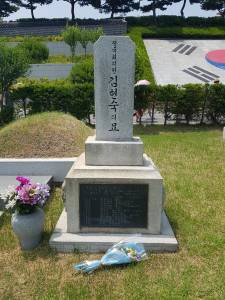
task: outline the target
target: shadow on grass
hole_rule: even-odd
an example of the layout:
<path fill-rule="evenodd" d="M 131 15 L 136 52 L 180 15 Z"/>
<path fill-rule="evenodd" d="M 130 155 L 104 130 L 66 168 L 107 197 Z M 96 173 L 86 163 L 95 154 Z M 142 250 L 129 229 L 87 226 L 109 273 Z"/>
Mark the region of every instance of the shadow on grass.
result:
<path fill-rule="evenodd" d="M 44 259 L 58 261 L 58 253 L 49 246 L 49 241 L 51 234 L 51 233 L 47 232 L 49 233 L 44 232 L 42 238 L 42 239 L 39 245 L 36 249 L 27 251 L 23 250 L 21 250 L 21 254 L 26 261 L 35 261 L 41 258 Z"/>
<path fill-rule="evenodd" d="M 145 126 L 141 125 L 135 125 L 134 128 L 134 134 L 137 135 L 144 135 L 149 134 L 154 135 L 158 135 L 161 133 L 165 132 L 184 133 L 203 132 L 205 132 L 215 130 L 222 130 L 222 126 L 210 125 L 184 125 L 180 124 L 182 125 L 169 125 L 165 126 L 161 125 L 149 125 Z"/>
<path fill-rule="evenodd" d="M 4 225 L 7 223 L 6 215 L 4 212 L 3 214 L 0 218 L 0 230 L 3 226 Z"/>

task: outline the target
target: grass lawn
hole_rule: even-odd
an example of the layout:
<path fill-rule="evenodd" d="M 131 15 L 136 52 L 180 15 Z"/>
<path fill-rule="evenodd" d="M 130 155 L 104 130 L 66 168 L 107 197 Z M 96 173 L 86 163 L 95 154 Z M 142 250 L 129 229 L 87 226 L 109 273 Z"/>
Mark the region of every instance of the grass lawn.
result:
<path fill-rule="evenodd" d="M 88 58 L 92 57 L 92 55 L 86 55 L 88 56 L 82 55 L 76 55 L 73 62 L 72 57 L 63 55 L 56 55 L 54 56 L 49 56 L 48 60 L 47 60 L 43 63 L 56 64 L 64 64 L 79 63 L 86 60 Z"/>
<path fill-rule="evenodd" d="M 10 221 L 10 216 L 6 214 L 0 221 L 0 299 L 145 299 L 225 299 L 225 188 L 224 184 L 225 172 L 225 143 L 222 139 L 221 128 L 169 127 L 153 126 L 155 127 L 136 127 L 135 134 L 140 135 L 145 145 L 145 152 L 150 155 L 159 168 L 165 180 L 167 195 L 166 210 L 180 244 L 179 252 L 172 254 L 150 254 L 149 259 L 136 265 L 131 265 L 127 267 L 102 269 L 91 275 L 85 276 L 74 272 L 71 265 L 85 259 L 96 259 L 102 256 L 76 253 L 70 254 L 57 254 L 48 247 L 48 240 L 62 209 L 61 189 L 55 188 L 50 201 L 46 207 L 46 222 L 43 242 L 38 249 L 32 252 L 21 252 L 18 243 L 11 230 Z"/>

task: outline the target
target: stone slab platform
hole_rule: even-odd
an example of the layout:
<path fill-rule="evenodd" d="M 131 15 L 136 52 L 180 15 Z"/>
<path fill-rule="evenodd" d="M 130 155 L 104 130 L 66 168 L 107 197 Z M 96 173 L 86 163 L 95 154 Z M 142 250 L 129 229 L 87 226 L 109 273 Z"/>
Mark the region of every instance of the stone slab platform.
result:
<path fill-rule="evenodd" d="M 96 136 L 89 136 L 85 143 L 85 155 L 86 165 L 103 166 L 143 166 L 143 159 L 144 147 L 143 143 L 139 137 L 135 137 L 129 141 L 102 141 L 96 140 Z"/>
<path fill-rule="evenodd" d="M 52 235 L 49 243 L 51 247 L 59 252 L 72 252 L 76 250 L 83 252 L 91 252 L 93 253 L 104 252 L 110 248 L 113 244 L 117 243 L 122 240 L 133 238 L 138 242 L 143 244 L 146 250 L 156 253 L 167 252 L 175 252 L 178 248 L 178 242 L 175 236 L 171 227 L 168 219 L 164 211 L 162 214 L 161 223 L 161 234 L 157 235 L 141 234 L 117 234 L 95 233 L 79 233 L 75 234 L 71 233 L 67 233 L 67 214 L 65 210 L 64 210 L 61 215 L 58 222 Z"/>

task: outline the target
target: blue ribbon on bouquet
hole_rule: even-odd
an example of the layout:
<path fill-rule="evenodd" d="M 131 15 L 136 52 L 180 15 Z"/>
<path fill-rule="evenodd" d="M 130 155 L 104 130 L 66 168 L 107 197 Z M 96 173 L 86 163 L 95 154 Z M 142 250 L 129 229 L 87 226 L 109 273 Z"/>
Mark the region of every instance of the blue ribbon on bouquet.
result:
<path fill-rule="evenodd" d="M 138 262 L 143 260 L 147 258 L 147 255 L 144 248 L 141 244 L 134 242 L 125 241 L 121 241 L 110 248 L 101 259 L 102 260 L 85 261 L 74 265 L 74 269 L 77 271 L 90 274 L 101 266 L 108 266 L 119 265 L 128 264 L 134 262 Z"/>

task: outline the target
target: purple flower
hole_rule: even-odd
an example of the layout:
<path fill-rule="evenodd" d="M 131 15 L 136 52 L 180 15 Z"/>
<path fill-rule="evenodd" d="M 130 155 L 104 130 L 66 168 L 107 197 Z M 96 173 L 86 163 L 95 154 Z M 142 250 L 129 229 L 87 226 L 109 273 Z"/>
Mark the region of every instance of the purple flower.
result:
<path fill-rule="evenodd" d="M 34 184 L 29 183 L 22 186 L 21 187 L 17 192 L 18 192 L 19 200 L 21 203 L 26 204 L 33 206 L 35 205 L 39 205 L 43 206 L 50 194 L 50 189 L 48 185 L 38 184 L 40 183 Z"/>
<path fill-rule="evenodd" d="M 21 213 L 29 213 L 29 211 L 33 211 L 33 209 L 37 206 L 43 206 L 50 195 L 50 188 L 48 185 L 36 183 L 32 183 L 29 178 L 21 176 L 19 176 L 15 179 L 20 182 L 20 186 L 14 187 L 13 193 L 9 194 L 7 197 L 7 201 L 11 203 L 12 202 L 14 209 L 15 209 Z"/>

